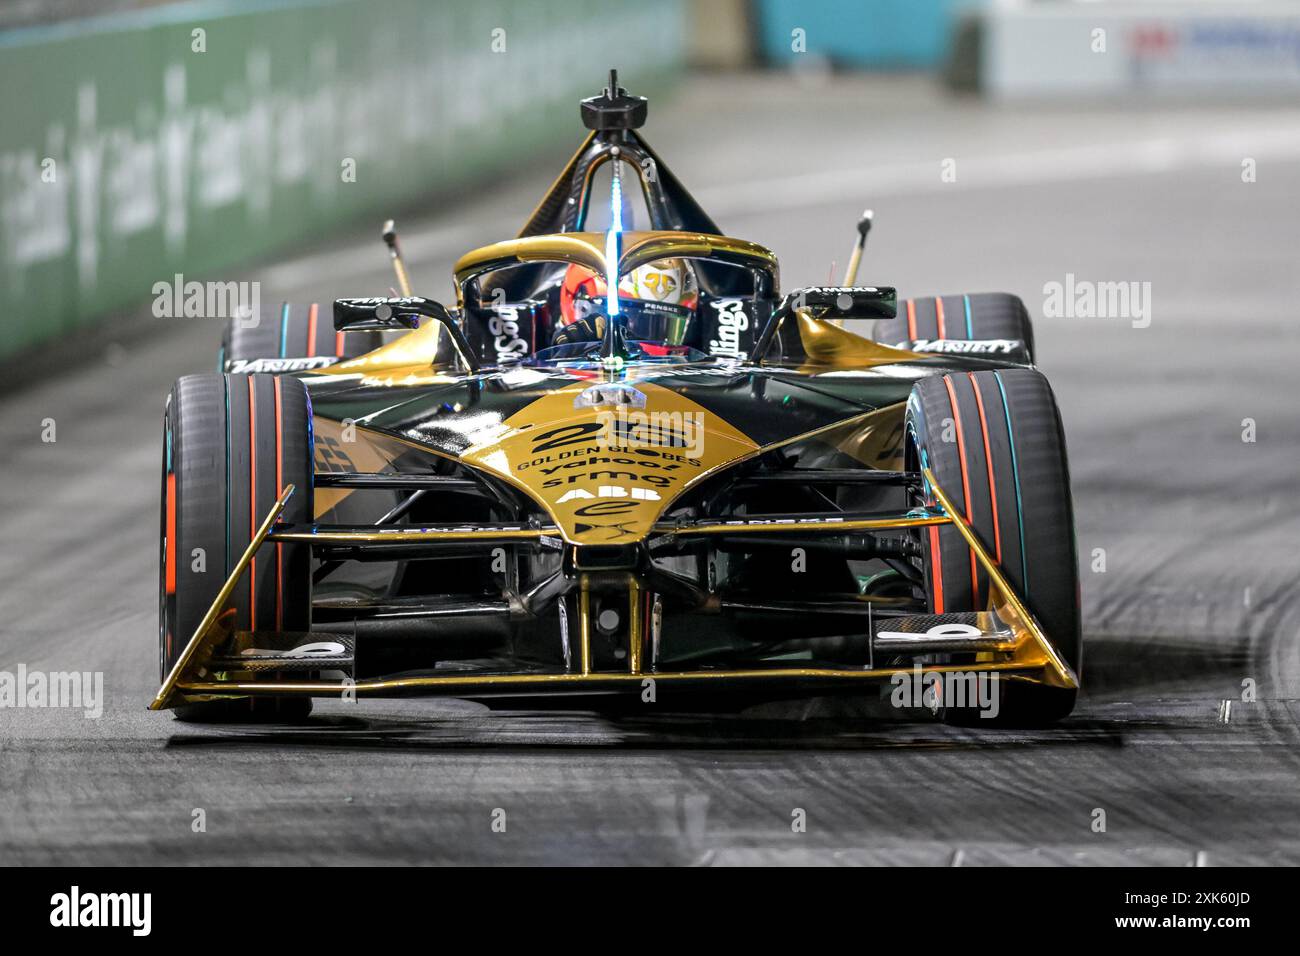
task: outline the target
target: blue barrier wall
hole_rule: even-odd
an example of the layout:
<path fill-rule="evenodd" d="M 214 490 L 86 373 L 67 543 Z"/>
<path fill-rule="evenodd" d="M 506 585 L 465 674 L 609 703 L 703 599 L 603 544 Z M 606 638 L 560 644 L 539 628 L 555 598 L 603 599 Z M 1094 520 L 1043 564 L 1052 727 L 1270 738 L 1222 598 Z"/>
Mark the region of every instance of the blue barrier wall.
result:
<path fill-rule="evenodd" d="M 807 54 L 857 66 L 888 68 L 913 68 L 938 66 L 946 54 L 954 11 L 971 6 L 971 0 L 755 0 L 758 44 L 765 58 L 775 64 L 790 65 L 800 54 L 794 50 L 796 29 L 803 29 Z"/>

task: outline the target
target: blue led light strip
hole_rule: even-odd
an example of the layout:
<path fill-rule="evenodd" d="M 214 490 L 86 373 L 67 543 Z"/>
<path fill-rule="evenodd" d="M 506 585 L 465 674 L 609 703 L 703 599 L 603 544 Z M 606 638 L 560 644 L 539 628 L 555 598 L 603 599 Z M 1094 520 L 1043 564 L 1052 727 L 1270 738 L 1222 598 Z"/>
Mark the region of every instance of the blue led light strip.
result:
<path fill-rule="evenodd" d="M 621 161 L 617 158 L 612 160 L 611 197 L 611 224 L 607 234 L 605 253 L 607 275 L 606 280 L 607 290 L 606 295 L 607 315 L 612 318 L 619 315 L 618 281 L 619 239 L 622 229 L 622 204 L 620 167 Z"/>

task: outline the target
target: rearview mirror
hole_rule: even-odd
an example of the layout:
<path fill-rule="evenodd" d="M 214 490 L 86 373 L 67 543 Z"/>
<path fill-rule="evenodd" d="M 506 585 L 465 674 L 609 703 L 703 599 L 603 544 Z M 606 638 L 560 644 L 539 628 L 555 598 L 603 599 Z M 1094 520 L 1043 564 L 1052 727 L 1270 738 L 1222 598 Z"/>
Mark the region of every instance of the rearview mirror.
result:
<path fill-rule="evenodd" d="M 791 291 L 782 298 L 756 338 L 748 359 L 758 364 L 767 352 L 781 324 L 799 311 L 805 310 L 817 320 L 870 319 L 887 319 L 896 317 L 896 290 L 891 287 L 807 287 Z"/>
<path fill-rule="evenodd" d="M 446 328 L 456 349 L 465 365 L 472 373 L 480 368 L 466 338 L 451 312 L 440 303 L 426 298 L 410 296 L 390 298 L 377 297 L 337 299 L 334 304 L 334 328 L 339 332 L 370 330 L 410 330 L 418 328 L 420 316 L 432 318 Z"/>
<path fill-rule="evenodd" d="M 419 316 L 423 313 L 410 309 L 396 308 L 395 304 L 410 300 L 378 297 L 339 299 L 334 302 L 334 327 L 337 332 L 384 330 L 411 330 L 419 327 Z"/>
<path fill-rule="evenodd" d="M 799 309 L 808 309 L 818 319 L 887 319 L 896 317 L 896 290 L 891 287 L 809 287 L 794 290 L 785 296 L 778 311 L 785 308 L 792 312 Z"/>

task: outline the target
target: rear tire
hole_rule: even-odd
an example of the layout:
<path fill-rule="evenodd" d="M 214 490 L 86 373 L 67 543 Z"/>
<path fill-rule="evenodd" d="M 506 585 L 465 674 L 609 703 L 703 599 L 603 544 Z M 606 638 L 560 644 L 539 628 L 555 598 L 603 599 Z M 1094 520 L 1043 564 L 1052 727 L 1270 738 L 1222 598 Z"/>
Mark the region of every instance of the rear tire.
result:
<path fill-rule="evenodd" d="M 359 332 L 339 333 L 335 331 L 329 307 L 318 304 L 298 304 L 284 303 L 278 306 L 262 308 L 258 324 L 246 327 L 234 318 L 229 321 L 223 335 L 218 371 L 225 371 L 227 362 L 247 362 L 259 359 L 280 359 L 287 360 L 318 359 L 321 367 L 365 354 L 383 344 L 380 332 Z M 257 371 L 295 371 L 299 368 L 261 369 Z M 244 370 L 236 366 L 230 371 L 238 373 Z"/>
<path fill-rule="evenodd" d="M 159 663 L 164 680 L 285 485 L 296 487 L 281 517 L 288 523 L 308 523 L 313 517 L 313 474 L 310 401 L 302 381 L 289 377 L 204 374 L 183 377 L 173 386 L 165 409 L 161 535 Z M 307 632 L 311 619 L 311 554 L 307 545 L 263 545 L 233 593 L 227 607 L 236 609 L 236 630 Z M 176 712 L 183 719 L 299 717 L 310 709 L 297 700 L 246 698 L 183 705 Z"/>
<path fill-rule="evenodd" d="M 1035 353 L 1032 323 L 1022 300 L 1017 296 L 1005 293 L 973 293 L 969 294 L 909 299 L 899 303 L 897 318 L 877 321 L 874 336 L 879 343 L 890 345 L 925 339 L 976 340 L 1007 339 L 1023 341 L 1029 362 L 1035 362 Z"/>
<path fill-rule="evenodd" d="M 928 466 L 939 484 L 969 523 L 1039 622 L 1059 653 L 1081 675 L 1082 643 L 1075 539 L 1066 450 L 1060 417 L 1047 379 L 1034 369 L 1011 369 L 958 373 L 922 380 L 913 387 L 906 416 L 908 470 Z M 984 610 L 990 593 L 988 577 L 956 528 L 947 526 L 920 529 L 927 602 L 932 614 Z M 978 720 L 980 724 L 1034 725 L 1053 722 L 1071 713 L 1077 691 L 1001 679 L 1000 717 Z M 964 723 L 969 715 L 948 711 L 948 720 Z"/>

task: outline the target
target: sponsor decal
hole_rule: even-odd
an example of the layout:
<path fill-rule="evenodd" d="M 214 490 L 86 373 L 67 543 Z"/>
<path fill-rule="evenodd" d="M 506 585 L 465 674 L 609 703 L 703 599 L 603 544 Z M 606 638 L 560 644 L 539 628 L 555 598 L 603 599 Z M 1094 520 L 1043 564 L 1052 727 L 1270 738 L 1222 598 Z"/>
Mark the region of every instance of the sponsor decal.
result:
<path fill-rule="evenodd" d="M 523 409 L 506 422 L 509 430 L 504 437 L 483 442 L 462 455 L 467 462 L 513 479 L 546 505 L 570 541 L 595 544 L 626 540 L 647 534 L 665 506 L 689 484 L 718 465 L 752 451 L 756 445 L 726 422 L 714 416 L 705 430 L 706 411 L 676 393 L 653 382 L 640 381 L 635 389 L 625 382 L 590 383 L 554 391 Z"/>
<path fill-rule="evenodd" d="M 674 476 L 645 471 L 640 469 L 662 469 L 666 472 L 677 471 L 678 465 L 667 465 L 630 457 L 612 457 L 605 454 L 566 463 L 560 466 L 544 467 L 537 470 L 543 475 L 552 475 L 565 469 L 580 469 L 572 474 L 549 478 L 540 484 L 543 489 L 559 488 L 572 485 L 584 479 L 599 479 L 641 482 L 659 487 L 666 487 L 673 483 Z M 598 465 L 609 465 L 615 468 L 595 469 Z M 615 470 L 620 466 L 637 470 Z"/>
<path fill-rule="evenodd" d="M 619 446 L 593 445 L 580 449 L 565 451 L 520 462 L 516 467 L 518 472 L 531 471 L 547 476 L 552 476 L 566 469 L 589 469 L 597 467 L 634 467 L 639 470 L 670 472 L 679 471 L 684 466 L 697 469 L 702 465 L 699 459 L 647 448 L 627 448 Z M 542 487 L 557 487 L 565 482 L 552 480 L 543 482 Z M 643 475 L 641 479 L 656 484 L 667 484 L 651 476 Z"/>
<path fill-rule="evenodd" d="M 808 287 L 798 290 L 809 295 L 837 296 L 841 294 L 875 294 L 880 291 L 875 287 Z"/>
<path fill-rule="evenodd" d="M 708 341 L 708 350 L 711 355 L 735 358 L 740 358 L 744 350 L 743 333 L 749 330 L 750 322 L 743 299 L 715 299 L 708 304 L 717 312 L 715 336 Z"/>
<path fill-rule="evenodd" d="M 393 297 L 387 296 L 371 296 L 367 297 L 350 297 L 347 301 L 357 307 L 371 306 L 380 307 L 385 305 L 389 307 L 389 313 L 378 317 L 385 318 L 391 315 L 391 308 L 408 308 L 423 303 L 424 299 L 420 297 L 412 296 Z"/>
<path fill-rule="evenodd" d="M 343 644 L 333 641 L 320 641 L 302 644 L 286 650 L 251 648 L 244 649 L 241 653 L 243 657 L 268 657 L 284 659 L 302 659 L 318 657 L 335 657 L 344 655 L 347 651 Z"/>
<path fill-rule="evenodd" d="M 802 524 L 818 525 L 837 524 L 846 520 L 838 517 L 818 517 L 810 518 L 793 515 L 789 516 L 760 519 L 729 519 L 721 518 L 708 523 L 726 526 L 765 526 L 769 525 Z"/>
<path fill-rule="evenodd" d="M 556 500 L 558 505 L 574 499 L 611 498 L 631 498 L 635 500 L 650 501 L 660 501 L 661 497 L 658 492 L 653 489 L 638 488 L 634 487 L 630 489 L 619 486 L 599 486 L 595 494 L 583 489 L 575 489 L 568 491 Z"/>
<path fill-rule="evenodd" d="M 315 436 L 314 444 L 315 456 L 315 471 L 320 472 L 354 472 L 358 470 L 348 453 L 343 449 L 338 439 L 332 435 L 319 432 Z"/>
<path fill-rule="evenodd" d="M 592 447 L 587 449 L 587 453 L 628 449 L 639 451 L 666 448 L 680 449 L 689 459 L 702 456 L 705 430 L 702 413 L 680 412 L 629 412 L 621 406 L 616 413 L 600 412 L 594 421 L 578 422 L 546 430 L 533 438 L 532 456 L 536 456 L 569 446 L 597 441 L 609 442 L 608 448 Z M 530 458 L 516 466 L 521 470 L 541 461 Z"/>
<path fill-rule="evenodd" d="M 597 421 L 586 421 L 565 425 L 546 431 L 534 437 L 532 454 L 536 455 L 565 446 L 588 441 L 604 431 L 604 423 Z"/>
<path fill-rule="evenodd" d="M 655 313 L 675 317 L 688 317 L 690 310 L 684 306 L 673 303 L 659 301 L 652 299 L 638 299 L 635 306 L 643 313 Z"/>
<path fill-rule="evenodd" d="M 597 417 L 614 441 L 626 448 L 679 448 L 692 457 L 702 457 L 704 450 L 704 416 L 702 412 L 664 411 L 639 412 L 620 405 L 616 412 L 602 412 Z"/>
<path fill-rule="evenodd" d="M 917 352 L 980 354 L 1013 354 L 1023 349 L 1023 344 L 1020 340 L 1000 339 L 979 340 L 957 339 L 921 339 L 901 342 L 895 347 Z"/>
<path fill-rule="evenodd" d="M 342 361 L 336 356 L 317 356 L 315 357 L 238 359 L 227 360 L 225 364 L 225 372 L 235 374 L 273 373 L 281 374 L 327 367 Z"/>
<path fill-rule="evenodd" d="M 511 305 L 493 306 L 492 314 L 487 323 L 498 365 L 518 360 L 530 352 L 529 343 L 520 336 L 521 327 L 519 307 Z"/>
<path fill-rule="evenodd" d="M 933 626 L 922 632 L 877 630 L 877 637 L 900 639 L 948 638 L 973 638 L 982 636 L 985 632 L 976 626 L 957 622 L 949 622 Z"/>

